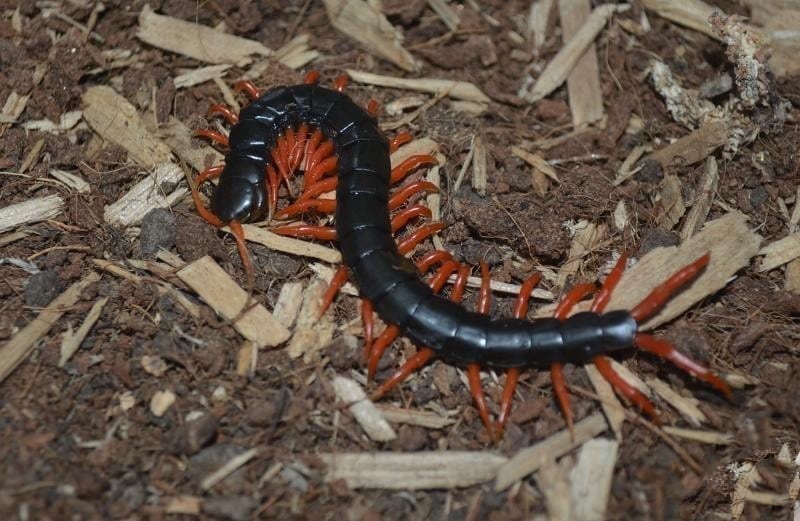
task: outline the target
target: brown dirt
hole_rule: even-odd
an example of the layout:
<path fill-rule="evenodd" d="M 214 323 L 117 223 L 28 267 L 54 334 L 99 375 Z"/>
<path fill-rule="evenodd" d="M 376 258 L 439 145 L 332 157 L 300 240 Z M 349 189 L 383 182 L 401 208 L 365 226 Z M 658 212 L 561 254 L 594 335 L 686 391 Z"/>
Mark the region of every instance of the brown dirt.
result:
<path fill-rule="evenodd" d="M 441 431 L 402 426 L 397 440 L 385 446 L 367 440 L 351 416 L 342 412 L 333 441 L 334 396 L 328 380 L 332 373 L 363 369 L 350 345 L 336 339 L 323 359 L 310 363 L 289 359 L 283 350 L 262 352 L 252 379 L 235 373 L 240 336 L 205 307 L 199 321 L 149 283 L 137 285 L 106 274 L 63 317 L 27 359 L 0 387 L 0 517 L 7 519 L 164 519 L 163 497 L 201 496 L 203 519 L 524 519 L 547 512 L 534 480 L 515 494 L 497 494 L 489 484 L 459 490 L 407 492 L 349 490 L 343 483 L 323 483 L 323 466 L 314 453 L 488 448 L 485 431 L 455 368 L 434 362 L 392 395 L 392 399 L 419 409 L 431 403 L 460 413 L 456 425 Z M 557 160 L 560 180 L 543 198 L 531 186 L 530 168 L 510 154 L 510 144 L 562 134 L 571 121 L 564 88 L 533 108 L 515 97 L 526 64 L 511 59 L 508 31 L 527 16 L 528 0 L 478 2 L 502 27 L 493 27 L 464 3 L 461 32 L 442 39 L 447 29 L 422 0 L 383 2 L 392 22 L 404 28 L 406 46 L 424 63 L 421 75 L 473 81 L 494 99 L 489 111 L 480 117 L 464 116 L 443 100 L 415 121 L 410 131 L 439 140 L 447 160 L 443 175 L 446 244 L 468 261 L 490 260 L 497 278 L 517 283 L 528 273 L 509 259 L 559 266 L 571 245 L 565 221 L 608 221 L 618 201 L 624 200 L 634 222 L 631 232 L 619 235 L 589 258 L 583 272 L 591 280 L 614 251 L 643 252 L 673 240 L 659 231 L 653 201 L 661 174 L 641 175 L 616 189 L 609 182 L 633 146 L 683 136 L 686 131 L 671 120 L 660 97 L 641 78 L 652 53 L 659 55 L 685 84 L 696 87 L 727 66 L 720 44 L 651 15 L 653 29 L 629 49 L 619 26 L 598 40 L 607 122 L 604 130 L 582 134 L 546 151 L 546 159 Z M 724 447 L 679 442 L 704 470 L 697 476 L 662 440 L 635 423 L 625 424 L 609 505 L 609 519 L 711 519 L 729 511 L 733 480 L 728 464 L 758 461 L 766 491 L 784 493 L 792 475 L 772 459 L 783 443 L 800 448 L 800 385 L 797 342 L 800 296 L 784 292 L 781 269 L 762 274 L 747 268 L 727 287 L 664 330 L 668 338 L 720 371 L 734 369 L 762 383 L 737 392 L 731 404 L 666 364 L 641 354 L 627 358 L 636 373 L 659 377 L 699 398 L 715 429 L 733 433 L 736 443 Z M 159 122 L 173 115 L 195 129 L 204 125 L 206 108 L 220 96 L 212 82 L 176 92 L 172 80 L 179 72 L 202 64 L 147 46 L 134 37 L 142 1 L 107 1 L 94 30 L 106 40 L 99 44 L 56 16 L 45 17 L 37 2 L 19 2 L 24 34 L 15 33 L 10 17 L 18 2 L 0 1 L 0 101 L 12 91 L 33 93 L 21 120 L 52 119 L 81 106 L 81 94 L 92 85 L 112 85 L 141 110 L 148 110 L 155 92 Z M 1 258 L 25 258 L 54 246 L 88 246 L 88 251 L 54 249 L 34 260 L 42 273 L 32 275 L 13 265 L 0 264 L 0 340 L 4 343 L 35 317 L 39 306 L 93 269 L 92 258 L 142 259 L 140 241 L 103 222 L 103 207 L 123 195 L 141 175 L 121 148 L 101 143 L 86 127 L 57 136 L 0 125 L 0 167 L 15 173 L 37 141 L 44 138 L 43 151 L 23 176 L 0 175 L 2 206 L 58 191 L 44 180 L 52 167 L 75 172 L 92 184 L 89 195 L 66 194 L 68 208 L 56 221 L 27 227 L 30 236 L 2 248 Z M 797 190 L 800 128 L 789 122 L 777 132 L 761 138 L 721 165 L 718 199 L 747 214 L 767 243 L 785 235 L 787 223 L 777 207 L 778 198 L 791 199 Z M 212 26 L 224 22 L 229 31 L 278 49 L 287 38 L 305 1 L 149 1 L 155 11 Z M 525 373 L 510 426 L 498 451 L 508 455 L 566 427 L 552 397 L 547 374 Z M 231 240 L 214 232 L 185 200 L 158 222 L 169 228 L 161 239 L 187 262 L 209 254 L 244 285 L 243 268 Z M 325 58 L 312 65 L 327 79 L 348 66 L 399 76 L 393 66 L 372 57 L 329 25 L 322 3 L 312 1 L 299 22 Z M 250 251 L 257 269 L 256 296 L 271 309 L 284 282 L 311 278 L 304 260 L 253 246 Z M 450 189 L 476 132 L 489 148 L 488 196 L 479 197 L 466 185 L 456 194 Z M 65 369 L 57 366 L 62 331 L 81 322 L 96 298 L 111 297 L 98 323 Z M 256 446 L 264 450 L 255 460 L 203 494 L 199 481 L 237 454 Z M 101 50 L 126 49 L 139 56 L 140 68 L 106 69 Z M 405 92 L 354 85 L 349 92 L 361 103 L 372 97 L 387 103 Z M 746 505 L 744 519 L 787 519 L 790 508 Z M 149 413 L 152 394 L 167 389 L 176 394 L 176 404 L 161 418 Z M 57 9 L 85 24 L 95 2 L 63 2 Z M 690 193 L 698 187 L 703 169 L 685 166 L 674 170 Z M 277 65 L 260 85 L 297 81 L 303 76 Z M 343 323 L 358 316 L 355 298 L 341 297 L 335 315 Z M 380 365 L 385 377 L 412 350 L 406 341 Z M 781 79 L 778 91 L 797 106 L 799 78 Z M 573 398 L 578 419 L 598 410 L 596 402 Z M 567 366 L 569 384 L 589 389 L 584 371 Z M 624 133 L 632 113 L 646 122 L 641 133 Z M 277 462 L 284 469 L 264 487 L 258 480 Z M 560 48 L 560 38 L 551 36 L 543 51 L 548 58 Z M 509 315 L 510 299 L 498 299 L 492 313 Z M 755 169 L 751 158 L 763 152 L 762 167 Z M 487 394 L 495 404 L 500 390 L 492 385 Z M 667 412 L 667 422 L 682 422 L 676 413 Z M 709 220 L 725 212 L 715 205 Z M 720 2 L 730 12 L 738 3 Z"/>

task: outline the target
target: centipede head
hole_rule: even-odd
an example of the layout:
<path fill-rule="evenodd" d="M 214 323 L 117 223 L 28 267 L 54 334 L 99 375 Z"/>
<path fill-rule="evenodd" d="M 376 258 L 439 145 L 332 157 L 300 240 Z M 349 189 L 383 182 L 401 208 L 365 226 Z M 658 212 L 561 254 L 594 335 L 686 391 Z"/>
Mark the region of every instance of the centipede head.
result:
<path fill-rule="evenodd" d="M 244 179 L 235 177 L 221 181 L 214 192 L 211 201 L 211 210 L 223 223 L 228 223 L 234 220 L 243 223 L 259 219 L 267 213 L 268 207 L 265 189 Z"/>

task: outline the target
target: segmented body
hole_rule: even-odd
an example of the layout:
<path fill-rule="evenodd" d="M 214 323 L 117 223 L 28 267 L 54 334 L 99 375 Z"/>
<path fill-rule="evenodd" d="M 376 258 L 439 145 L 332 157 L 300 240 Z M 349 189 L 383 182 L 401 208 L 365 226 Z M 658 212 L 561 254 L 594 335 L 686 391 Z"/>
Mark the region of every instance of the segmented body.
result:
<path fill-rule="evenodd" d="M 382 320 L 400 327 L 401 331 L 419 344 L 427 346 L 447 361 L 465 364 L 476 362 L 497 367 L 548 366 L 556 362 L 583 362 L 603 353 L 632 347 L 637 322 L 625 310 L 601 314 L 588 312 L 576 314 L 564 321 L 545 319 L 530 321 L 515 319 L 492 320 L 485 315 L 473 312 L 433 292 L 430 286 L 421 281 L 413 264 L 399 253 L 391 230 L 388 206 L 390 169 L 389 146 L 375 119 L 344 94 L 316 85 L 299 85 L 271 90 L 241 110 L 238 123 L 231 128 L 226 165 L 211 204 L 212 211 L 225 221 L 233 218 L 243 203 L 261 205 L 261 200 L 236 198 L 237 184 L 245 182 L 255 187 L 254 194 L 265 194 L 264 170 L 272 160 L 268 152 L 275 144 L 276 137 L 287 127 L 308 123 L 319 128 L 334 144 L 338 162 L 336 225 L 339 249 L 363 297 L 370 300 Z M 248 217 L 259 217 L 265 213 L 263 209 Z"/>

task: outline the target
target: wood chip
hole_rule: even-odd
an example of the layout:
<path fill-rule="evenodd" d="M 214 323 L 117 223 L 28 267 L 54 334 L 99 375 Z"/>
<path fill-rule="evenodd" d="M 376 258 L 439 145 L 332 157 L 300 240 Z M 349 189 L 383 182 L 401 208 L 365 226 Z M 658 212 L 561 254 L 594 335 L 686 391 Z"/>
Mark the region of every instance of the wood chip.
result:
<path fill-rule="evenodd" d="M 523 85 L 518 94 L 522 98 L 532 103 L 541 100 L 563 84 L 575 66 L 604 27 L 610 17 L 615 13 L 627 10 L 630 6 L 622 4 L 605 4 L 594 9 L 581 27 L 548 64 L 543 72 L 532 86 Z"/>
<path fill-rule="evenodd" d="M 693 397 L 685 397 L 681 395 L 673 389 L 664 381 L 657 378 L 648 378 L 646 383 L 657 394 L 674 408 L 693 426 L 698 427 L 707 422 L 706 416 L 699 408 L 699 400 Z"/>
<path fill-rule="evenodd" d="M 19 95 L 16 91 L 12 91 L 7 97 L 0 114 L 0 137 L 6 127 L 6 126 L 15 123 L 24 111 L 27 105 L 30 95 Z"/>
<path fill-rule="evenodd" d="M 57 217 L 61 212 L 65 204 L 63 199 L 57 195 L 49 195 L 14 204 L 0 209 L 0 234 L 24 225 L 39 222 Z"/>
<path fill-rule="evenodd" d="M 534 54 L 538 54 L 542 48 L 546 40 L 551 19 L 551 15 L 555 12 L 555 0 L 536 0 L 531 3 L 530 9 L 528 14 L 526 27 L 527 29 L 527 37 L 532 41 Z"/>
<path fill-rule="evenodd" d="M 84 118 L 92 129 L 104 139 L 118 145 L 127 151 L 130 158 L 139 165 L 150 167 L 169 162 L 170 158 L 170 152 L 167 145 L 155 137 L 151 131 L 144 124 L 134 106 L 108 86 L 96 86 L 88 89 L 83 96 L 84 110 Z"/>
<path fill-rule="evenodd" d="M 619 441 L 597 438 L 586 442 L 581 448 L 576 466 L 572 469 L 571 478 L 571 502 L 573 506 L 573 519 L 584 521 L 600 521 L 604 520 L 611 489 L 612 480 L 619 446 Z"/>
<path fill-rule="evenodd" d="M 787 236 L 779 240 L 772 242 L 761 249 L 757 254 L 765 256 L 758 265 L 756 271 L 761 272 L 769 271 L 800 257 L 800 232 L 798 232 Z"/>
<path fill-rule="evenodd" d="M 239 315 L 248 300 L 247 293 L 208 255 L 191 263 L 177 272 L 177 276 L 200 296 L 214 311 L 225 319 L 230 320 Z M 263 305 L 257 304 L 232 325 L 243 337 L 256 343 L 259 347 L 280 345 L 289 338 L 290 332 L 269 313 Z"/>
<path fill-rule="evenodd" d="M 156 391 L 151 398 L 149 406 L 152 414 L 157 417 L 162 417 L 166 412 L 174 403 L 176 400 L 176 394 L 170 390 Z"/>
<path fill-rule="evenodd" d="M 278 235 L 261 228 L 251 225 L 243 225 L 246 240 L 266 246 L 274 250 L 295 255 L 309 257 L 319 259 L 332 264 L 336 264 L 341 263 L 342 259 L 339 251 L 335 249 L 318 244 L 302 240 L 295 239 Z M 228 228 L 224 226 L 223 231 L 230 232 Z"/>
<path fill-rule="evenodd" d="M 708 222 L 700 232 L 679 246 L 657 248 L 648 253 L 624 274 L 610 301 L 607 310 L 631 309 L 656 287 L 679 269 L 691 263 L 706 253 L 710 253 L 710 263 L 703 273 L 688 287 L 670 300 L 658 314 L 639 327 L 643 330 L 652 329 L 679 316 L 696 303 L 725 286 L 736 272 L 749 264 L 750 260 L 758 251 L 761 238 L 747 226 L 745 216 L 738 212 L 731 212 L 718 219 Z"/>
<path fill-rule="evenodd" d="M 269 56 L 273 51 L 257 41 L 243 38 L 222 32 L 210 27 L 172 17 L 157 14 L 146 4 L 140 13 L 137 37 L 148 44 L 207 63 L 218 64 L 232 64 L 240 66 L 250 63 L 253 55 Z"/>
<path fill-rule="evenodd" d="M 579 127 L 602 120 L 604 116 L 603 97 L 600 82 L 598 59 L 595 44 L 591 43 L 577 62 L 567 78 L 568 99 L 574 127 Z M 588 19 L 591 12 L 591 2 L 587 0 L 559 0 L 560 21 L 563 32 L 563 39 L 568 42 L 580 29 Z"/>
<path fill-rule="evenodd" d="M 230 63 L 215 65 L 197 68 L 179 75 L 174 78 L 174 85 L 177 90 L 194 86 L 214 79 L 223 77 L 231 67 Z"/>
<path fill-rule="evenodd" d="M 337 400 L 348 405 L 348 408 L 364 431 L 373 441 L 384 442 L 396 439 L 396 434 L 379 410 L 368 398 L 365 392 L 354 380 L 337 375 L 333 380 L 333 385 Z"/>
<path fill-rule="evenodd" d="M 240 347 L 237 353 L 237 358 L 236 373 L 241 376 L 253 377 L 257 366 L 258 352 L 258 347 L 255 343 L 248 340 L 245 340 Z"/>
<path fill-rule="evenodd" d="M 672 436 L 701 443 L 716 445 L 727 445 L 733 443 L 734 439 L 732 434 L 713 431 L 689 429 L 667 426 L 662 428 L 666 433 Z"/>
<path fill-rule="evenodd" d="M 380 75 L 356 70 L 348 69 L 347 74 L 355 81 L 371 85 L 425 92 L 437 94 L 445 91 L 450 98 L 489 104 L 490 100 L 474 83 L 432 78 L 422 78 L 414 79 Z"/>
<path fill-rule="evenodd" d="M 654 160 L 659 162 L 664 169 L 674 165 L 687 166 L 703 161 L 718 148 L 728 141 L 731 123 L 720 120 L 713 120 L 704 124 L 699 128 L 688 135 L 679 139 L 667 146 L 648 155 L 644 160 Z"/>
<path fill-rule="evenodd" d="M 600 373 L 594 364 L 585 364 L 584 367 L 592 385 L 601 399 L 600 403 L 609 425 L 614 433 L 617 440 L 622 440 L 622 426 L 625 419 L 625 409 L 617 397 L 612 387 L 604 377 Z"/>
<path fill-rule="evenodd" d="M 537 171 L 545 175 L 557 183 L 560 183 L 556 170 L 539 154 L 529 152 L 518 146 L 512 146 L 511 150 L 513 155 L 521 159 L 533 167 Z"/>
<path fill-rule="evenodd" d="M 495 491 L 503 491 L 517 481 L 529 475 L 537 470 L 548 461 L 558 458 L 583 444 L 590 439 L 605 431 L 608 426 L 604 417 L 601 413 L 596 413 L 576 423 L 574 427 L 575 433 L 574 441 L 566 429 L 532 446 L 522 450 L 515 455 L 498 470 L 495 482 Z"/>
<path fill-rule="evenodd" d="M 402 47 L 402 35 L 385 17 L 381 12 L 362 0 L 324 0 L 325 6 L 332 25 L 345 36 L 358 42 L 370 53 L 389 61 L 406 71 L 411 72 L 418 69 L 419 65 L 411 54 Z"/>
<path fill-rule="evenodd" d="M 89 193 L 91 189 L 90 185 L 84 179 L 77 175 L 58 169 L 51 169 L 49 173 L 50 175 L 58 180 L 65 185 L 68 189 L 73 190 L 78 193 Z"/>
<path fill-rule="evenodd" d="M 260 453 L 258 449 L 252 448 L 232 458 L 218 469 L 207 476 L 201 481 L 200 485 L 201 489 L 205 491 L 209 490 L 252 459 Z"/>
<path fill-rule="evenodd" d="M 699 187 L 697 195 L 681 229 L 681 239 L 684 241 L 690 238 L 701 228 L 707 217 L 717 190 L 719 179 L 717 160 L 713 156 L 709 156 L 706 160 L 703 178 Z"/>
<path fill-rule="evenodd" d="M 100 316 L 103 308 L 108 300 L 107 296 L 95 302 L 81 325 L 77 331 L 73 333 L 71 327 L 68 330 L 63 336 L 60 348 L 60 357 L 58 366 L 63 368 L 67 362 L 74 354 Z"/>
<path fill-rule="evenodd" d="M 480 136 L 475 136 L 473 143 L 472 176 L 472 184 L 473 188 L 480 196 L 486 196 L 487 178 L 487 153 L 486 146 Z"/>
<path fill-rule="evenodd" d="M 505 457 L 489 452 L 443 451 L 425 451 L 412 453 L 361 453 L 321 454 L 320 458 L 328 465 L 328 471 L 324 479 L 329 482 L 343 479 L 351 489 L 363 488 L 399 490 L 448 489 L 466 487 L 485 482 L 494 478 L 498 468 L 508 461 Z"/>
<path fill-rule="evenodd" d="M 184 495 L 182 496 L 169 497 L 163 499 L 164 511 L 167 514 L 178 514 L 198 516 L 201 514 L 202 498 L 193 496 L 188 496 Z"/>
<path fill-rule="evenodd" d="M 457 13 L 443 0 L 427 0 L 428 4 L 444 23 L 450 31 L 456 31 L 460 22 L 460 19 Z"/>
<path fill-rule="evenodd" d="M 182 122 L 174 117 L 170 117 L 169 121 L 159 127 L 159 135 L 174 153 L 198 172 L 202 171 L 208 166 L 222 163 L 224 159 L 223 155 L 211 146 L 207 145 L 196 146 L 193 142 L 193 131 Z"/>
<path fill-rule="evenodd" d="M 558 276 L 555 284 L 558 288 L 562 288 L 566 285 L 567 280 L 577 274 L 583 265 L 586 255 L 591 252 L 596 248 L 606 239 L 608 230 L 606 224 L 597 224 L 582 220 L 576 226 L 577 230 L 571 244 L 568 256 L 568 260 L 564 263 L 558 273 Z"/>
<path fill-rule="evenodd" d="M 320 351 L 331 342 L 335 328 L 330 312 L 320 316 L 320 311 L 323 297 L 329 284 L 315 278 L 304 291 L 302 297 L 302 305 L 298 314 L 294 333 L 287 348 L 287 354 L 292 358 L 303 356 L 305 361 L 309 362 L 314 354 Z"/>
<path fill-rule="evenodd" d="M 85 289 L 100 280 L 100 275 L 95 272 L 91 272 L 79 281 L 74 283 L 56 298 L 45 308 L 39 313 L 37 317 L 17 333 L 4 345 L 0 349 L 0 382 L 4 381 L 27 356 L 33 349 L 38 341 L 44 336 L 69 308 L 77 302 Z"/>
<path fill-rule="evenodd" d="M 454 423 L 454 420 L 436 413 L 428 411 L 408 409 L 384 404 L 376 404 L 377 407 L 388 422 L 395 423 L 413 425 L 431 429 L 441 429 Z"/>
<path fill-rule="evenodd" d="M 641 169 L 641 165 L 634 167 L 641 157 L 652 149 L 649 145 L 639 145 L 634 147 L 623 162 L 619 169 L 616 177 L 612 183 L 613 186 L 617 186 L 621 184 L 626 180 L 634 175 Z"/>
<path fill-rule="evenodd" d="M 714 12 L 720 12 L 719 8 L 710 5 L 700 0 L 642 0 L 642 4 L 645 8 L 656 12 L 659 16 L 704 34 L 719 41 L 719 35 L 714 32 L 709 23 L 709 19 Z"/>
<path fill-rule="evenodd" d="M 273 314 L 277 320 L 288 328 L 291 328 L 299 312 L 302 301 L 303 285 L 301 282 L 287 282 L 282 286 L 274 308 Z"/>
<path fill-rule="evenodd" d="M 558 520 L 567 520 L 572 519 L 571 515 L 573 504 L 570 495 L 570 485 L 569 478 L 570 472 L 574 467 L 574 460 L 570 457 L 563 457 L 559 461 L 551 460 L 541 466 L 535 477 L 536 483 L 544 496 L 549 519 Z"/>
<path fill-rule="evenodd" d="M 683 198 L 681 190 L 681 182 L 677 175 L 671 174 L 666 174 L 660 184 L 660 189 L 656 203 L 657 214 L 656 221 L 661 229 L 671 231 L 680 220 L 686 211 L 686 207 Z"/>
<path fill-rule="evenodd" d="M 168 185 L 175 185 L 184 179 L 184 174 L 180 167 L 172 163 L 167 163 L 155 167 L 151 173 L 132 187 L 128 192 L 115 202 L 105 207 L 104 218 L 107 223 L 122 226 L 130 226 L 140 223 L 147 213 L 156 208 L 168 208 L 187 195 L 189 191 L 184 187 L 177 187 L 169 194 L 163 193 L 163 186 Z"/>

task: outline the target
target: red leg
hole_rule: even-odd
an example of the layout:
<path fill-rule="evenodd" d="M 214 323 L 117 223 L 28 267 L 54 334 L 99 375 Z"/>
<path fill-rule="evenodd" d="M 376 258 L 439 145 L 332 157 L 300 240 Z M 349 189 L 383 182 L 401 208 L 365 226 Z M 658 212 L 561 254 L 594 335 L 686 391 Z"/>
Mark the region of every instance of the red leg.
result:
<path fill-rule="evenodd" d="M 404 186 L 392 195 L 389 201 L 389 210 L 392 211 L 396 209 L 410 199 L 414 195 L 418 193 L 437 193 L 439 190 L 437 186 L 430 182 L 426 181 L 415 181 Z"/>
<path fill-rule="evenodd" d="M 429 165 L 434 165 L 438 163 L 436 159 L 430 155 L 416 155 L 408 158 L 392 169 L 390 177 L 390 184 L 395 184 L 404 178 L 411 172 L 422 166 Z"/>
<path fill-rule="evenodd" d="M 415 205 L 405 209 L 393 217 L 391 221 L 391 226 L 392 232 L 396 232 L 403 227 L 412 219 L 416 217 L 430 218 L 432 217 L 432 213 L 430 209 L 423 205 Z"/>
<path fill-rule="evenodd" d="M 349 81 L 348 75 L 343 74 L 336 77 L 334 81 L 334 85 L 335 89 L 340 93 L 344 91 Z"/>
<path fill-rule="evenodd" d="M 220 115 L 224 117 L 231 125 L 235 125 L 240 120 L 237 114 L 233 112 L 230 108 L 222 104 L 214 104 L 209 108 L 208 115 L 211 116 Z"/>
<path fill-rule="evenodd" d="M 305 142 L 307 144 L 309 128 L 307 123 L 302 123 L 295 134 L 294 138 L 294 142 L 291 147 L 289 165 L 293 174 L 298 169 L 304 156 L 305 148 Z"/>
<path fill-rule="evenodd" d="M 312 157 L 316 151 L 323 137 L 322 132 L 317 128 L 312 134 L 306 144 L 304 159 L 304 165 L 302 170 L 306 172 L 309 170 L 309 165 Z M 307 178 L 304 177 L 304 191 L 310 183 L 308 183 Z"/>
<path fill-rule="evenodd" d="M 389 378 L 385 381 L 371 394 L 370 398 L 372 401 L 379 399 L 395 387 L 406 380 L 412 373 L 426 364 L 434 355 L 433 349 L 425 348 L 421 348 L 410 358 Z"/>
<path fill-rule="evenodd" d="M 311 238 L 322 240 L 337 241 L 337 236 L 336 229 L 332 227 L 309 225 L 301 224 L 303 225 L 289 225 L 276 227 L 271 229 L 272 232 L 279 235 L 296 237 Z"/>
<path fill-rule="evenodd" d="M 398 243 L 398 251 L 402 256 L 408 253 L 421 242 L 425 239 L 433 235 L 444 228 L 444 224 L 440 222 L 435 222 L 424 225 L 411 233 Z"/>
<path fill-rule="evenodd" d="M 319 80 L 320 75 L 318 71 L 314 70 L 310 70 L 306 75 L 304 79 L 304 84 L 311 85 L 317 84 Z"/>
<path fill-rule="evenodd" d="M 476 407 L 479 413 L 479 415 L 487 430 L 491 441 L 495 442 L 496 440 L 485 397 L 480 380 L 480 366 L 476 363 L 472 363 L 467 366 L 469 386 Z"/>
<path fill-rule="evenodd" d="M 336 208 L 336 199 L 311 199 L 292 204 L 275 213 L 279 219 L 285 219 L 296 215 L 311 211 L 315 211 L 319 213 L 327 214 L 335 212 Z"/>
<path fill-rule="evenodd" d="M 635 338 L 635 345 L 643 350 L 669 361 L 679 368 L 698 379 L 704 381 L 724 394 L 728 399 L 732 398 L 731 390 L 727 383 L 716 375 L 710 370 L 701 364 L 692 359 L 678 350 L 665 340 L 646 334 L 638 333 Z"/>
<path fill-rule="evenodd" d="M 316 147 L 308 162 L 306 169 L 306 182 L 305 184 L 306 188 L 312 184 L 312 181 L 307 174 L 314 169 L 322 160 L 332 155 L 334 151 L 334 146 L 332 142 L 327 139 Z M 320 139 L 323 137 L 320 133 Z"/>
<path fill-rule="evenodd" d="M 367 106 L 367 111 L 370 115 L 374 117 L 377 116 L 378 112 L 380 108 L 380 105 L 378 101 L 374 99 L 370 99 Z"/>
<path fill-rule="evenodd" d="M 245 80 L 234 84 L 234 90 L 238 92 L 245 92 L 253 101 L 261 96 L 261 92 L 251 81 Z"/>
<path fill-rule="evenodd" d="M 242 226 L 237 220 L 233 220 L 228 223 L 228 225 L 235 239 L 237 246 L 245 271 L 247 277 L 248 291 L 248 295 L 251 295 L 254 285 L 254 271 L 246 245 L 245 238 Z"/>
<path fill-rule="evenodd" d="M 316 182 L 313 185 L 309 186 L 307 190 L 296 199 L 298 203 L 317 197 L 322 194 L 334 190 L 338 184 L 338 177 L 334 176 L 335 177 L 329 177 Z M 326 164 L 329 160 L 325 160 L 319 165 L 321 167 Z M 336 157 L 331 158 L 334 164 L 333 168 L 335 168 Z"/>
<path fill-rule="evenodd" d="M 709 262 L 711 255 L 707 253 L 691 264 L 681 269 L 674 274 L 662 284 L 657 287 L 641 302 L 631 310 L 631 314 L 635 319 L 640 324 L 652 316 L 681 288 L 696 278 Z"/>
<path fill-rule="evenodd" d="M 367 299 L 361 299 L 361 313 L 364 330 L 365 352 L 371 351 L 373 337 L 374 327 L 373 306 L 371 301 Z"/>
<path fill-rule="evenodd" d="M 218 165 L 205 170 L 199 175 L 195 181 L 194 186 L 191 190 L 193 201 L 200 216 L 210 224 L 216 227 L 221 227 L 225 225 L 220 219 L 204 206 L 199 194 L 199 187 L 208 180 L 218 177 L 224 169 L 224 165 Z"/>
<path fill-rule="evenodd" d="M 403 132 L 397 134 L 390 142 L 390 152 L 394 152 L 400 148 L 403 145 L 411 141 L 413 138 L 411 134 L 407 132 Z"/>
<path fill-rule="evenodd" d="M 323 296 L 319 316 L 322 316 L 332 303 L 341 287 L 345 284 L 348 278 L 348 272 L 346 267 L 342 266 L 337 270 L 332 278 L 329 286 Z"/>
<path fill-rule="evenodd" d="M 267 181 L 267 192 L 269 203 L 270 213 L 274 212 L 278 202 L 280 180 L 274 167 L 271 164 L 266 167 Z M 270 214 L 268 222 L 273 218 Z"/>
<path fill-rule="evenodd" d="M 426 273 L 433 265 L 442 263 L 449 260 L 452 260 L 452 255 L 448 252 L 440 250 L 434 250 L 425 254 L 416 264 L 418 270 L 422 273 Z"/>
<path fill-rule="evenodd" d="M 618 393 L 624 396 L 655 422 L 659 423 L 659 417 L 655 408 L 646 396 L 623 380 L 613 369 L 609 359 L 603 356 L 599 356 L 594 358 L 593 362 L 601 374 L 613 387 Z"/>
<path fill-rule="evenodd" d="M 218 144 L 225 147 L 229 146 L 228 138 L 219 132 L 209 129 L 198 129 L 195 133 L 196 136 L 201 137 L 205 137 Z"/>
<path fill-rule="evenodd" d="M 518 381 L 520 373 L 519 368 L 511 368 L 506 371 L 506 380 L 503 391 L 500 404 L 500 410 L 496 424 L 496 431 L 499 438 L 502 433 L 509 418 L 512 406 L 514 394 Z M 527 279 L 522 285 L 516 300 L 514 310 L 514 317 L 520 319 L 524 319 L 527 314 L 531 293 L 541 279 L 541 274 L 537 273 Z"/>
<path fill-rule="evenodd" d="M 591 312 L 601 313 L 604 311 L 610 299 L 612 293 L 618 284 L 627 265 L 627 254 L 622 254 L 612 270 L 607 277 L 601 289 L 596 295 L 591 308 Z"/>

